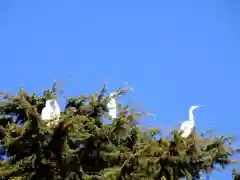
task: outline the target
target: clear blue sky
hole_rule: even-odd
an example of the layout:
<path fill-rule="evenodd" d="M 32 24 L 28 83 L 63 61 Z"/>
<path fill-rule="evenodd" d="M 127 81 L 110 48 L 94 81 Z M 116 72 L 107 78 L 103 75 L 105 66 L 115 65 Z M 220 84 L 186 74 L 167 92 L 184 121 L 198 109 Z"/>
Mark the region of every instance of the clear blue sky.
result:
<path fill-rule="evenodd" d="M 0 90 L 15 92 L 22 86 L 31 91 L 47 88 L 51 85 L 54 79 L 63 80 L 71 78 L 71 82 L 65 86 L 66 94 L 71 95 L 82 93 L 91 93 L 99 90 L 106 80 L 111 91 L 127 81 L 135 89 L 135 93 L 131 95 L 140 103 L 144 103 L 146 108 L 150 108 L 157 116 L 157 120 L 144 122 L 162 125 L 166 128 L 175 125 L 180 121 L 186 119 L 189 106 L 200 104 L 206 106 L 196 111 L 196 121 L 199 131 L 213 127 L 217 127 L 218 133 L 239 136 L 239 117 L 240 87 L 239 83 L 240 71 L 240 33 L 239 14 L 240 2 L 236 0 L 230 1 L 215 0 L 187 1 L 156 1 L 127 0 L 117 1 L 84 1 L 74 0 L 70 1 L 54 0 L 49 1 L 43 0 L 39 1 L 25 0 L 0 0 L 0 45 L 1 79 Z M 231 168 L 222 175 L 215 173 L 212 179 L 231 179 Z"/>

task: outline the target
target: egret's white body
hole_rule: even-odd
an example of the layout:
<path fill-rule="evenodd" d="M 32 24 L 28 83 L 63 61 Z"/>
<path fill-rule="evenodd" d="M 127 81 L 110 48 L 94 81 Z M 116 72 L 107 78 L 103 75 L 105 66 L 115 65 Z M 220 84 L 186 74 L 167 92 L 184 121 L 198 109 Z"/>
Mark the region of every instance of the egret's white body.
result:
<path fill-rule="evenodd" d="M 117 106 L 115 98 L 115 93 L 111 93 L 110 96 L 110 98 L 107 104 L 108 111 L 108 115 L 112 118 L 116 118 L 117 116 Z"/>
<path fill-rule="evenodd" d="M 189 110 L 189 120 L 186 121 L 182 123 L 179 129 L 179 132 L 181 132 L 181 137 L 186 138 L 191 134 L 194 127 L 194 118 L 193 111 L 197 108 L 201 106 L 191 106 Z"/>
<path fill-rule="evenodd" d="M 56 123 L 59 120 L 60 116 L 60 108 L 56 100 L 47 100 L 45 104 L 45 106 L 42 111 L 41 115 L 41 119 L 45 121 L 55 120 Z"/>

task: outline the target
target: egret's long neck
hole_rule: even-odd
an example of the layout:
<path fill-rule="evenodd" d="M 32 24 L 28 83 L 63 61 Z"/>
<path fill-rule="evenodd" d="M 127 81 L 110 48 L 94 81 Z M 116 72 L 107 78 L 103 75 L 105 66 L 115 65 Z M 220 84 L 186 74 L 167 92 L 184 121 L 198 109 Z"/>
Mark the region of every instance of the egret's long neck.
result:
<path fill-rule="evenodd" d="M 194 119 L 193 110 L 191 108 L 189 111 L 189 119 L 190 121 L 194 121 Z"/>

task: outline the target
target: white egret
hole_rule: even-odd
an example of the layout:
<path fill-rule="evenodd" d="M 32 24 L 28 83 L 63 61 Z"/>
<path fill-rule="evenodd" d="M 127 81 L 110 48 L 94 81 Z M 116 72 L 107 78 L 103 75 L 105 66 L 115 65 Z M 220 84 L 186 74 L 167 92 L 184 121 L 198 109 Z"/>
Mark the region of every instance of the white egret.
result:
<path fill-rule="evenodd" d="M 45 104 L 45 106 L 42 111 L 41 115 L 41 119 L 45 121 L 55 120 L 56 123 L 59 120 L 60 116 L 60 108 L 56 100 L 54 99 L 50 100 L 47 100 Z"/>
<path fill-rule="evenodd" d="M 115 98 L 116 94 L 115 92 L 114 92 L 110 94 L 110 98 L 107 104 L 108 111 L 108 115 L 112 118 L 116 118 L 117 116 L 117 106 Z"/>
<path fill-rule="evenodd" d="M 189 120 L 186 121 L 182 123 L 179 129 L 179 132 L 181 132 L 181 137 L 186 138 L 191 134 L 194 127 L 194 117 L 193 112 L 195 109 L 201 107 L 199 106 L 191 106 L 189 110 Z"/>

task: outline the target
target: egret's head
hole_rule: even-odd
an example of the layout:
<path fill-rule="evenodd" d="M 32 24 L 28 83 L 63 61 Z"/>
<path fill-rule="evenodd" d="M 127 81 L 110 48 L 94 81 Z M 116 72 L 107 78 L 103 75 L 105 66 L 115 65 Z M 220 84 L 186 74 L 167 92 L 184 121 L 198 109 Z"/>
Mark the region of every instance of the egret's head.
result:
<path fill-rule="evenodd" d="M 191 106 L 189 111 L 192 111 L 200 107 L 202 107 L 202 105 L 197 105 L 199 106 Z"/>
<path fill-rule="evenodd" d="M 112 92 L 111 94 L 110 92 L 110 97 L 111 97 L 115 98 L 117 94 L 116 92 Z"/>

